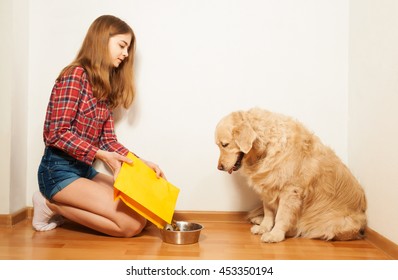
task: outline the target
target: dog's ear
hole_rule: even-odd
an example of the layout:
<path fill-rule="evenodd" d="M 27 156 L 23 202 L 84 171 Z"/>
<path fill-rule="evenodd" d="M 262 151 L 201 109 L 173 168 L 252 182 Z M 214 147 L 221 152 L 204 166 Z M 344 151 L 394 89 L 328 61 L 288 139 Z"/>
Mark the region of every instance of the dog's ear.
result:
<path fill-rule="evenodd" d="M 247 123 L 243 121 L 233 130 L 233 135 L 235 142 L 242 152 L 246 154 L 247 153 L 251 150 L 253 144 L 257 136 L 255 132 L 251 126 Z"/>

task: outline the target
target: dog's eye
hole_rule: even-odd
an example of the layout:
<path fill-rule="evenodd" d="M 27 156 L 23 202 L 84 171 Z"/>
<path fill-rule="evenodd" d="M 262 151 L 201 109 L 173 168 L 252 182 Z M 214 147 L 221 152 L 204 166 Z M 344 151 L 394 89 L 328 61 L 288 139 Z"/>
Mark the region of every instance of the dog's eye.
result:
<path fill-rule="evenodd" d="M 228 143 L 221 143 L 221 146 L 224 148 L 228 146 L 230 144 Z"/>

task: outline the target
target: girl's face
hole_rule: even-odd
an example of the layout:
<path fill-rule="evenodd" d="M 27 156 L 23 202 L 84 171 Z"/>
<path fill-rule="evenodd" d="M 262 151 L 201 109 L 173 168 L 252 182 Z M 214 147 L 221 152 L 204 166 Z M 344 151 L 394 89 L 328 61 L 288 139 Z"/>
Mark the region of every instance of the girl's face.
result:
<path fill-rule="evenodd" d="M 114 36 L 109 39 L 109 44 L 108 46 L 112 65 L 117 68 L 128 55 L 128 50 L 130 46 L 130 43 L 132 39 L 132 35 L 128 33 L 124 34 L 119 34 Z"/>

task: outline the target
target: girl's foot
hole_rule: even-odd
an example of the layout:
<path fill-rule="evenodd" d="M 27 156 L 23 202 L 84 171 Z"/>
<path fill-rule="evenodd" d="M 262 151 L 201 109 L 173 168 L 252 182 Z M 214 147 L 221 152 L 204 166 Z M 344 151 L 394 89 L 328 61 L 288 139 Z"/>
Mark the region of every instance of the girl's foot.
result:
<path fill-rule="evenodd" d="M 53 211 L 46 205 L 46 200 L 42 194 L 38 191 L 33 194 L 32 200 L 34 209 L 32 224 L 33 228 L 38 231 L 46 231 L 51 230 L 64 223 L 64 219 L 59 215 L 55 215 Z"/>

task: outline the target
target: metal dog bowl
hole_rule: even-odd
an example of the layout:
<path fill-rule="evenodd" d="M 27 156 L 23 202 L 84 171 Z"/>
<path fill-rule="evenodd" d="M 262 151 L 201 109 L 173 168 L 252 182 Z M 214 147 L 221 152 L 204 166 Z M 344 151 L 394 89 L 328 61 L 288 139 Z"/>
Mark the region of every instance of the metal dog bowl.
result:
<path fill-rule="evenodd" d="M 180 245 L 192 244 L 198 242 L 201 230 L 204 228 L 201 224 L 183 221 L 177 221 L 171 225 L 166 225 L 165 228 L 160 230 L 161 235 L 163 242 Z"/>

